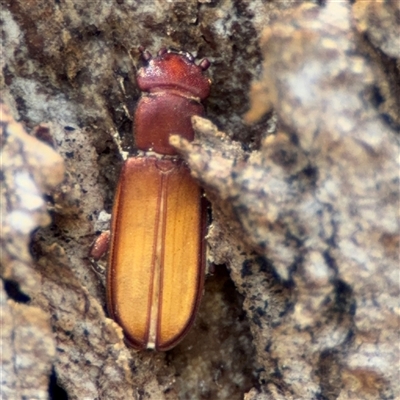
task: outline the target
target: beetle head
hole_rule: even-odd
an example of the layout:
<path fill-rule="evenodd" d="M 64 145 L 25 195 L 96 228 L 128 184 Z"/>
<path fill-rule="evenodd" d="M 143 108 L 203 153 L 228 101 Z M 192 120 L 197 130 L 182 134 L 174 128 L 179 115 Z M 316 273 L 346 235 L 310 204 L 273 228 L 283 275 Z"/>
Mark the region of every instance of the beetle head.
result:
<path fill-rule="evenodd" d="M 210 89 L 210 80 L 202 73 L 208 68 L 210 63 L 207 59 L 203 59 L 198 66 L 194 63 L 194 58 L 190 53 L 161 49 L 158 54 L 154 59 L 148 51 L 142 50 L 142 57 L 148 63 L 144 67 L 140 68 L 137 74 L 137 79 L 138 85 L 141 90 L 150 92 L 158 90 L 171 88 L 185 92 L 189 95 L 198 98 L 202 100 L 208 97 Z"/>

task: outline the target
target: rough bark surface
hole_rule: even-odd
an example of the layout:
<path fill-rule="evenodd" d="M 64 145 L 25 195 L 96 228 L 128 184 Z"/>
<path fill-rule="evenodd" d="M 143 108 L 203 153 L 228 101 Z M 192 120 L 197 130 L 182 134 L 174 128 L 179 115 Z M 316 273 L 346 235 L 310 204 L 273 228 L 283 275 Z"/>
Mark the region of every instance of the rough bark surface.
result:
<path fill-rule="evenodd" d="M 1 252 L 0 270 L 3 284 L 0 289 L 1 350 L 0 354 L 1 372 L 0 396 L 6 399 L 29 398 L 33 394 L 38 398 L 47 398 L 49 379 L 54 358 L 56 345 L 47 314 L 38 307 L 28 305 L 29 297 L 41 292 L 40 275 L 35 271 L 34 264 L 29 251 L 30 235 L 35 228 L 48 225 L 50 221 L 42 195 L 44 191 L 50 190 L 62 180 L 64 172 L 63 160 L 53 149 L 27 134 L 20 123 L 15 122 L 7 106 L 0 102 L 0 138 L 1 148 L 0 157 L 2 165 L 1 200 L 1 230 L 0 234 Z M 48 168 L 53 170 L 52 176 L 43 172 Z"/>
<path fill-rule="evenodd" d="M 191 144 L 176 135 L 171 140 L 186 157 L 194 174 L 201 181 L 213 203 L 215 220 L 209 241 L 217 262 L 228 262 L 235 283 L 245 297 L 244 306 L 250 317 L 259 362 L 265 367 L 266 396 L 248 398 L 271 398 L 388 399 L 400 396 L 398 363 L 400 359 L 398 342 L 399 306 L 399 146 L 397 133 L 387 125 L 369 100 L 374 75 L 365 58 L 357 52 L 355 35 L 351 30 L 351 8 L 344 4 L 330 4 L 324 9 L 309 5 L 302 6 L 265 29 L 260 42 L 264 60 L 261 80 L 253 84 L 251 95 L 252 106 L 245 118 L 252 123 L 273 108 L 279 121 L 276 132 L 264 137 L 259 151 L 247 152 L 221 132 L 207 120 L 193 119 L 199 139 Z M 243 229 L 247 247 L 257 252 L 252 258 L 243 246 Z M 225 222 L 234 220 L 230 230 Z"/>
<path fill-rule="evenodd" d="M 51 370 L 70 399 L 243 399 L 250 400 L 301 399 L 392 399 L 400 397 L 399 360 L 399 125 L 399 5 L 391 1 L 321 2 L 320 6 L 294 1 L 267 2 L 260 0 L 180 1 L 90 1 L 2 0 L 1 98 L 8 106 L 1 108 L 1 275 L 4 283 L 0 298 L 2 333 L 2 381 L 0 392 L 2 399 L 47 398 Z M 185 158 L 211 201 L 213 220 L 208 235 L 210 261 L 228 266 L 230 278 L 217 266 L 215 275 L 207 280 L 206 291 L 194 329 L 178 347 L 165 354 L 133 352 L 125 346 L 121 329 L 105 315 L 104 265 L 91 263 L 89 249 L 99 232 L 108 228 L 113 193 L 123 159 L 133 150 L 132 113 L 139 95 L 135 79 L 141 44 L 154 53 L 163 46 L 186 50 L 211 60 L 212 93 L 207 103 L 209 121 L 195 118 L 196 141 L 189 143 L 176 136 L 170 139 Z"/>

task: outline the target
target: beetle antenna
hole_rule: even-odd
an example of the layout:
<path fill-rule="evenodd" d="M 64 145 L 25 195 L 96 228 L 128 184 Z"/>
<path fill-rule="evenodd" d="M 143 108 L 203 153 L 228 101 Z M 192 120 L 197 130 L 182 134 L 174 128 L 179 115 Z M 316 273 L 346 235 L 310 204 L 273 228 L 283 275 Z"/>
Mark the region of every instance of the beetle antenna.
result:
<path fill-rule="evenodd" d="M 211 63 L 207 58 L 203 58 L 199 64 L 199 67 L 204 71 L 208 69 L 210 67 Z"/>
<path fill-rule="evenodd" d="M 147 62 L 151 60 L 152 58 L 152 57 L 151 53 L 147 50 L 146 50 L 144 46 L 139 46 L 139 50 L 141 54 L 143 60 Z"/>

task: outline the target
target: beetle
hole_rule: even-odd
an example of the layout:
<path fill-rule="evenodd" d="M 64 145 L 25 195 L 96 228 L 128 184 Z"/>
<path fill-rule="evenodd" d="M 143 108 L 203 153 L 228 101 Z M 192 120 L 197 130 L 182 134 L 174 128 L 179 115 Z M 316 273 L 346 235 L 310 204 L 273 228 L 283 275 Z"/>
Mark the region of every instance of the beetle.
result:
<path fill-rule="evenodd" d="M 139 151 L 138 155 L 128 158 L 123 165 L 117 186 L 112 213 L 111 233 L 106 295 L 109 315 L 123 328 L 126 342 L 136 350 L 151 349 L 162 351 L 172 348 L 186 335 L 194 321 L 203 290 L 205 270 L 205 239 L 206 213 L 202 191 L 190 174 L 188 167 L 169 143 L 169 135 L 178 134 L 191 141 L 195 135 L 190 121 L 193 115 L 204 115 L 203 101 L 209 96 L 210 80 L 202 73 L 211 65 L 206 58 L 197 65 L 189 53 L 161 49 L 154 59 L 150 53 L 141 49 L 145 65 L 137 71 L 137 83 L 142 92 L 134 117 L 135 146 Z"/>

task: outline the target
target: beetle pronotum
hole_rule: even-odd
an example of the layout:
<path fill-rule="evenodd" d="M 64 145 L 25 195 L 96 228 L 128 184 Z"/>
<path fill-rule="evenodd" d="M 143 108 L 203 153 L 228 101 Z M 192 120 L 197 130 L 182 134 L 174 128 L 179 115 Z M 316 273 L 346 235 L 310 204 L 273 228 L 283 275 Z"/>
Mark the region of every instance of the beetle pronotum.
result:
<path fill-rule="evenodd" d="M 160 51 L 155 59 L 147 52 L 142 53 L 147 65 L 138 70 L 137 84 L 143 93 L 135 111 L 134 126 L 136 146 L 143 154 L 128 159 L 122 167 L 114 203 L 111 230 L 111 242 L 107 279 L 107 303 L 109 314 L 122 326 L 127 343 L 138 350 L 149 348 L 159 350 L 167 350 L 176 345 L 185 335 L 193 323 L 203 290 L 205 267 L 205 208 L 201 190 L 192 177 L 184 161 L 179 158 L 175 150 L 169 143 L 169 135 L 178 134 L 192 141 L 194 134 L 191 123 L 191 116 L 205 114 L 201 101 L 209 97 L 210 81 L 202 72 L 210 66 L 207 59 L 196 65 L 191 54 L 164 50 Z"/>

